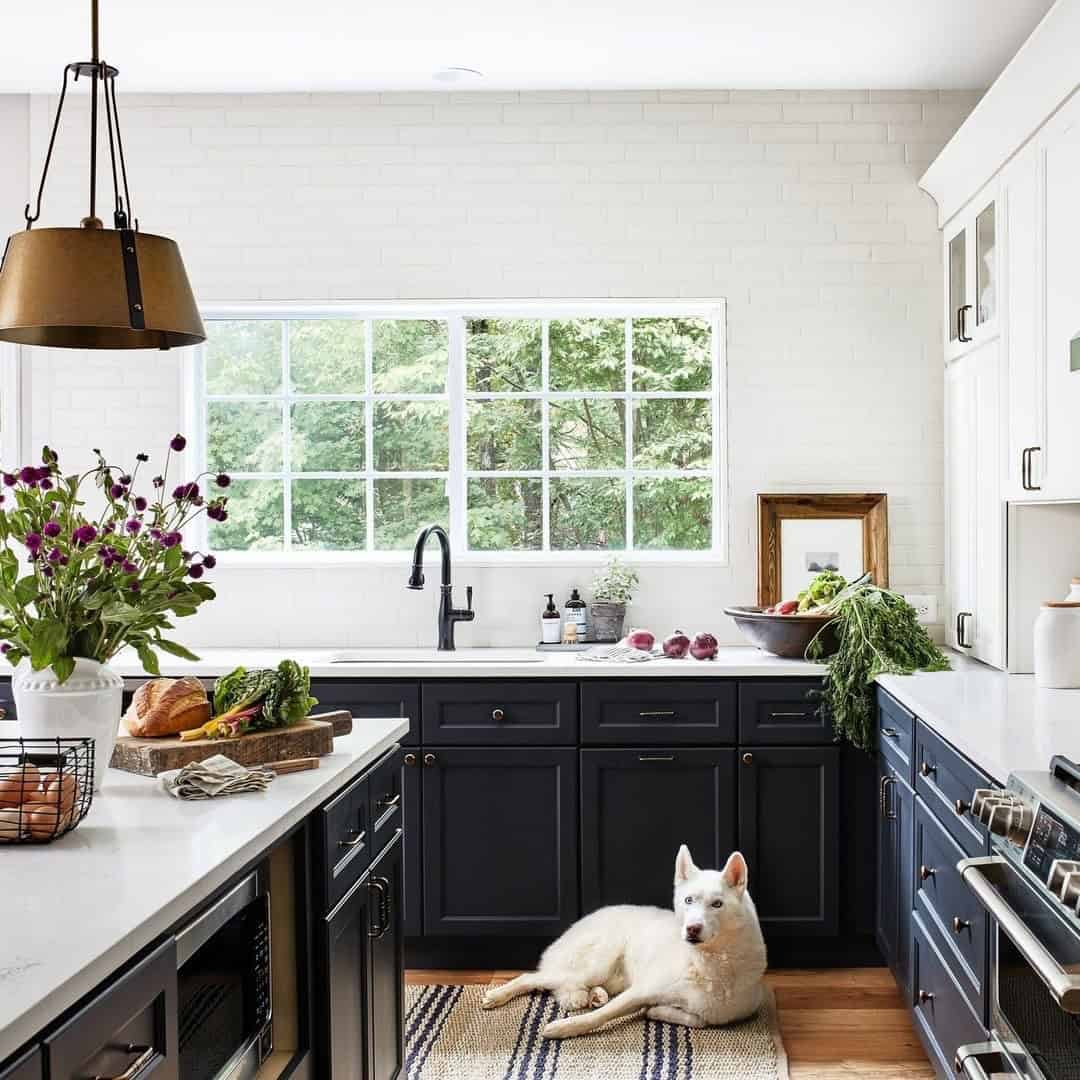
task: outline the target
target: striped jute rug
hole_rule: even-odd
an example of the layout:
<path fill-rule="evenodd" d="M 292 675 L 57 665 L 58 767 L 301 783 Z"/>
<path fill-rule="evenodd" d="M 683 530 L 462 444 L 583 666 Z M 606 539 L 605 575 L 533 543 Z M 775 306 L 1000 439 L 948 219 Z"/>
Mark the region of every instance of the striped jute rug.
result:
<path fill-rule="evenodd" d="M 726 1027 L 697 1030 L 637 1017 L 611 1024 L 599 1032 L 570 1040 L 544 1040 L 539 1034 L 545 1024 L 561 1015 L 552 995 L 539 992 L 518 998 L 497 1010 L 483 1011 L 479 1005 L 485 986 L 407 986 L 406 1047 L 406 1080 L 789 1080 L 788 1063 L 777 1023 L 775 1001 L 770 989 L 765 1006 L 754 1019 Z"/>

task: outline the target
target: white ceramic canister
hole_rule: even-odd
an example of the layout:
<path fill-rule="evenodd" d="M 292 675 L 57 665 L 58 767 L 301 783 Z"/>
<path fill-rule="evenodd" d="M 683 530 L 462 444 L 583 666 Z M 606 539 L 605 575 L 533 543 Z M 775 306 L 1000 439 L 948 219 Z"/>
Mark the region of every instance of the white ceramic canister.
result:
<path fill-rule="evenodd" d="M 20 734 L 24 738 L 89 737 L 95 740 L 94 771 L 94 792 L 100 790 L 110 762 L 121 718 L 123 681 L 108 665 L 85 658 L 78 658 L 72 675 L 61 684 L 51 667 L 34 672 L 28 659 L 21 661 L 12 675 L 12 688 Z"/>
<path fill-rule="evenodd" d="M 1037 686 L 1052 688 L 1080 688 L 1080 600 L 1050 601 L 1043 604 L 1034 624 L 1034 674 Z"/>

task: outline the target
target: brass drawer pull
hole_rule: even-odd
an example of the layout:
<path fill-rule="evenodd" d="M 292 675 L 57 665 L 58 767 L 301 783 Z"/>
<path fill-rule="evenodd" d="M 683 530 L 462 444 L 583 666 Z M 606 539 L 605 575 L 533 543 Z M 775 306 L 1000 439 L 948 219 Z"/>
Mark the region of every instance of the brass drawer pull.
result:
<path fill-rule="evenodd" d="M 924 777 L 929 777 L 936 774 L 936 766 L 933 766 L 924 760 L 920 765 L 920 774 Z"/>
<path fill-rule="evenodd" d="M 930 867 L 926 865 L 921 865 L 919 869 L 919 875 L 921 880 L 925 882 L 936 875 L 936 868 Z"/>
<path fill-rule="evenodd" d="M 639 755 L 638 762 L 671 762 L 675 760 L 674 755 Z"/>
<path fill-rule="evenodd" d="M 397 807 L 401 800 L 401 794 L 385 795 L 377 800 L 377 805 L 382 807 L 385 811 Z"/>
<path fill-rule="evenodd" d="M 388 897 L 385 879 L 375 875 L 368 883 L 368 888 L 376 890 L 379 894 L 378 907 L 379 923 L 377 927 L 368 926 L 368 937 L 376 939 L 381 938 L 388 928 L 388 919 L 386 910 Z"/>
<path fill-rule="evenodd" d="M 808 715 L 805 711 L 774 711 L 769 713 L 769 719 L 782 718 L 804 718 Z"/>
<path fill-rule="evenodd" d="M 347 841 L 343 840 L 338 840 L 338 846 L 349 849 L 355 848 L 363 843 L 366 838 L 366 830 L 362 830 L 355 835 L 353 839 Z"/>
<path fill-rule="evenodd" d="M 967 920 L 964 920 L 957 916 L 952 919 L 952 928 L 955 934 L 959 934 L 971 927 L 971 922 Z"/>
<path fill-rule="evenodd" d="M 493 709 L 491 717 L 494 722 L 502 722 L 505 718 L 505 711 L 501 708 L 498 707 Z"/>
<path fill-rule="evenodd" d="M 99 1074 L 94 1076 L 93 1080 L 134 1080 L 154 1058 L 157 1054 L 156 1049 L 152 1046 L 129 1044 L 123 1049 L 125 1053 L 138 1055 L 123 1072 L 112 1077 L 106 1077 Z"/>
<path fill-rule="evenodd" d="M 639 712 L 639 716 L 643 718 L 656 717 L 672 717 L 677 715 L 675 710 L 643 710 Z"/>
<path fill-rule="evenodd" d="M 881 734 L 891 739 L 899 739 L 899 733 L 897 729 L 890 727 L 881 728 Z"/>
<path fill-rule="evenodd" d="M 935 994 L 931 992 L 920 989 L 918 992 L 918 1000 L 919 1004 L 925 1004 L 933 1002 L 935 998 Z"/>

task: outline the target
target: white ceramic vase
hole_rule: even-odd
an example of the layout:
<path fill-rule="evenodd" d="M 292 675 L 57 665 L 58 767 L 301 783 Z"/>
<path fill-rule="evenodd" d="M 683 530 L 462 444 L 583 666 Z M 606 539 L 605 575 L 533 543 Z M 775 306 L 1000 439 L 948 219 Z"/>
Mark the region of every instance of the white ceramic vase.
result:
<path fill-rule="evenodd" d="M 21 736 L 25 738 L 88 737 L 95 739 L 94 772 L 94 792 L 100 791 L 110 762 L 121 718 L 123 681 L 108 665 L 87 658 L 78 658 L 71 676 L 62 685 L 51 667 L 34 672 L 26 658 L 16 668 L 12 677 L 12 689 Z"/>

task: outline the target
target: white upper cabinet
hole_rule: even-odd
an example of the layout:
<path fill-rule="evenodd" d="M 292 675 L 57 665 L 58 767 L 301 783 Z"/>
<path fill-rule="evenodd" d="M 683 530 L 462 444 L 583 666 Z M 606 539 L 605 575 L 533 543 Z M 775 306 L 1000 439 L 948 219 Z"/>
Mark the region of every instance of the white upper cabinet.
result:
<path fill-rule="evenodd" d="M 998 334 L 999 262 L 997 183 L 988 186 L 945 231 L 945 307 L 944 320 L 946 357 L 950 362 Z"/>

